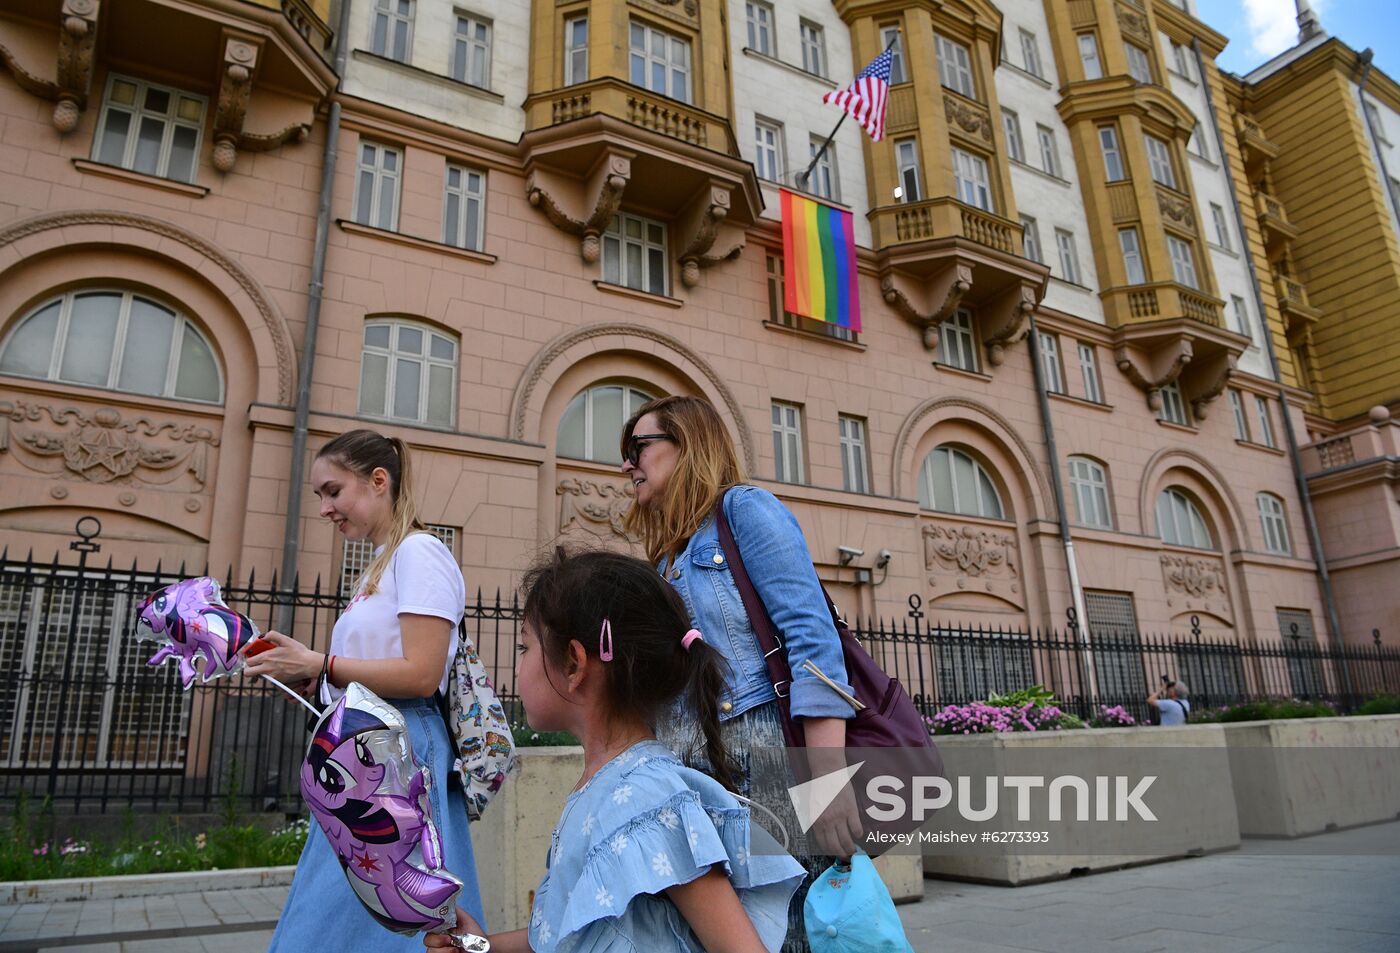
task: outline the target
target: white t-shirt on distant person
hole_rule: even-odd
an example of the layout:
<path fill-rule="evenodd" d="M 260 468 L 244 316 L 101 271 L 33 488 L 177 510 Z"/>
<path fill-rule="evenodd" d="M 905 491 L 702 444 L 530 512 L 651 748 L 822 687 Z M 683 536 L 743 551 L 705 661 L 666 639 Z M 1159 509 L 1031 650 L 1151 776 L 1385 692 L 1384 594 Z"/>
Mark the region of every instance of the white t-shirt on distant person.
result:
<path fill-rule="evenodd" d="M 368 596 L 359 591 L 338 618 L 333 629 L 330 650 L 336 656 L 360 659 L 387 659 L 404 657 L 399 617 L 402 613 L 444 618 L 452 625 L 452 632 L 439 691 L 446 691 L 448 673 L 457 649 L 457 628 L 463 617 L 466 594 L 464 578 L 451 551 L 436 537 L 424 531 L 407 536 L 394 552 L 374 594 Z M 325 702 L 334 702 L 343 694 L 343 690 L 327 684 Z"/>

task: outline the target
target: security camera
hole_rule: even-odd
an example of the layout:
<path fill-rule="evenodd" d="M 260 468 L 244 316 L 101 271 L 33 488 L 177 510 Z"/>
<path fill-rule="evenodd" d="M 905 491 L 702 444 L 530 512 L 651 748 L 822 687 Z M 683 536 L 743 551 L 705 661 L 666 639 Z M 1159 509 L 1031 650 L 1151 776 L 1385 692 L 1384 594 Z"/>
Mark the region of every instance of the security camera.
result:
<path fill-rule="evenodd" d="M 875 564 L 875 568 L 880 569 L 886 568 L 892 559 L 892 552 L 886 548 L 879 551 Z"/>
<path fill-rule="evenodd" d="M 844 566 L 849 564 L 855 559 L 864 556 L 864 550 L 843 545 L 838 547 L 839 559 L 839 565 Z"/>

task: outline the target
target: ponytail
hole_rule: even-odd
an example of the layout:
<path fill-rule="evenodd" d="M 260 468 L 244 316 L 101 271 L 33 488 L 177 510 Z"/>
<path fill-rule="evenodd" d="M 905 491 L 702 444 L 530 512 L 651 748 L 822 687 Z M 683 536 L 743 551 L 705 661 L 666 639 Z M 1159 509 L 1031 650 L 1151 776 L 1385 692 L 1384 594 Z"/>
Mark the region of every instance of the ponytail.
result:
<path fill-rule="evenodd" d="M 733 793 L 737 791 L 736 780 L 742 773 L 738 764 L 728 750 L 722 738 L 719 701 L 726 685 L 721 669 L 723 660 L 719 653 L 701 639 L 696 639 L 683 651 L 686 655 L 686 680 L 684 692 L 689 707 L 695 714 L 704 739 L 705 755 L 711 769 L 711 775 Z"/>

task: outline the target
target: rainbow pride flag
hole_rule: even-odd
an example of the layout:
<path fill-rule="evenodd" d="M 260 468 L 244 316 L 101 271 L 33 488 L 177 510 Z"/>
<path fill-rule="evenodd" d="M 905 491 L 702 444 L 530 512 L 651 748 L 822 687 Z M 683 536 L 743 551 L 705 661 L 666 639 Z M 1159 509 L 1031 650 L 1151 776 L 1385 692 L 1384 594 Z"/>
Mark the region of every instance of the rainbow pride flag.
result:
<path fill-rule="evenodd" d="M 861 326 L 852 213 L 799 194 L 781 190 L 781 202 L 784 267 L 784 306 L 786 311 L 860 332 Z"/>

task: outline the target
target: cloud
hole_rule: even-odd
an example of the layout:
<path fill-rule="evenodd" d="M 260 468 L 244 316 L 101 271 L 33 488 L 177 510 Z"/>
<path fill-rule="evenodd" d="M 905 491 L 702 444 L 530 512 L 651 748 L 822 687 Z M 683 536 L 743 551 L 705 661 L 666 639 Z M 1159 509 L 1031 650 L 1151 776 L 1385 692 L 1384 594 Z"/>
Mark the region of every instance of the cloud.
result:
<path fill-rule="evenodd" d="M 1297 41 L 1297 13 L 1294 0 L 1242 0 L 1250 33 L 1250 44 L 1253 52 L 1265 58 L 1270 58 L 1293 46 Z M 1315 14 L 1320 15 L 1328 5 L 1328 0 L 1312 0 L 1311 6 Z"/>

